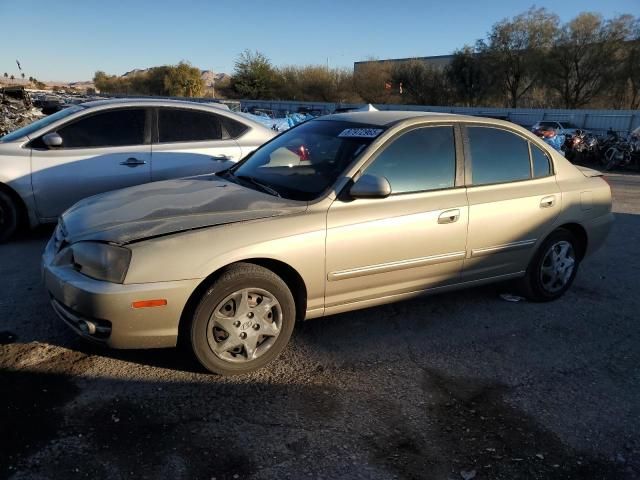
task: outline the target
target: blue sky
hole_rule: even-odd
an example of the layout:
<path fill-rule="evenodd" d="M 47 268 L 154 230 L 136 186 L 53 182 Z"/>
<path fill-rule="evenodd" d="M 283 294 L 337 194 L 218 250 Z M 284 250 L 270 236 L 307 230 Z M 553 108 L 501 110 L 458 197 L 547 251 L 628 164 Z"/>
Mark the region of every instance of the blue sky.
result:
<path fill-rule="evenodd" d="M 175 63 L 186 60 L 203 69 L 232 73 L 235 57 L 245 49 L 260 50 L 277 65 L 296 64 L 324 64 L 328 61 L 330 66 L 351 67 L 353 62 L 371 57 L 392 58 L 446 54 L 485 35 L 494 22 L 527 10 L 533 3 L 517 0 L 442 0 L 435 2 L 415 0 L 376 0 L 362 1 L 218 0 L 142 1 L 0 0 L 0 73 L 19 74 L 14 60 L 19 59 L 26 75 L 45 80 L 90 80 L 97 69 L 118 75 L 132 69 Z M 621 13 L 640 15 L 640 0 L 558 0 L 535 2 L 536 6 L 545 6 L 566 21 L 582 11 L 596 11 L 608 18 Z"/>

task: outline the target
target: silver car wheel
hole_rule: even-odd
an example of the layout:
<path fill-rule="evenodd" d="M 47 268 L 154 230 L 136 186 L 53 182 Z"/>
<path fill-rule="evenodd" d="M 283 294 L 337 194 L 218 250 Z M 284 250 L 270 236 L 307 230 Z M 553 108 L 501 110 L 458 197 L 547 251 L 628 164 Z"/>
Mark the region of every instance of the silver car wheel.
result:
<path fill-rule="evenodd" d="M 544 289 L 550 293 L 556 293 L 566 286 L 572 276 L 576 262 L 574 249 L 570 242 L 563 240 L 552 244 L 548 251 L 544 255 L 540 271 L 540 280 Z"/>
<path fill-rule="evenodd" d="M 239 363 L 251 361 L 258 358 L 271 348 L 280 333 L 282 325 L 283 314 L 280 304 L 274 295 L 265 290 L 256 288 L 245 288 L 229 295 L 216 305 L 209 319 L 207 329 L 207 341 L 212 352 L 219 358 L 226 361 Z"/>

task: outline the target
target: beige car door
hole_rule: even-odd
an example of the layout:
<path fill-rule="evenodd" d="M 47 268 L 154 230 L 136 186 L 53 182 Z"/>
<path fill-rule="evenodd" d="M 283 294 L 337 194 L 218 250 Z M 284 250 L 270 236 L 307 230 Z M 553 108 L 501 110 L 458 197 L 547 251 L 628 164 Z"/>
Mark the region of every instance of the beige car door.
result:
<path fill-rule="evenodd" d="M 560 211 L 561 195 L 553 173 L 552 162 L 546 153 L 527 139 L 514 131 L 489 126 L 467 125 L 465 142 L 467 162 L 466 175 L 469 206 L 469 227 L 467 253 L 462 276 L 462 281 L 471 281 L 512 274 L 525 270 L 538 241 L 548 233 L 548 229 Z"/>
<path fill-rule="evenodd" d="M 329 209 L 327 219 L 326 262 L 327 279 L 325 301 L 327 314 L 339 312 L 341 305 L 359 303 L 363 306 L 382 303 L 387 299 L 422 291 L 428 288 L 447 285 L 458 281 L 465 255 L 468 215 L 467 201 L 461 173 L 457 176 L 455 130 L 452 125 L 416 127 L 402 132 L 389 141 L 364 169 L 363 173 L 386 177 L 393 191 L 389 197 L 381 199 L 337 199 Z"/>

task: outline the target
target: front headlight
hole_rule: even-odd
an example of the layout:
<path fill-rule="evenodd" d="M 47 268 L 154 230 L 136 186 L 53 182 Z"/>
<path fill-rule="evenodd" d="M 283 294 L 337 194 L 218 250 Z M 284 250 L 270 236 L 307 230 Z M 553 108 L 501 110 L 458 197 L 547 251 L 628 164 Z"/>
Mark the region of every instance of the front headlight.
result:
<path fill-rule="evenodd" d="M 94 279 L 107 281 L 115 283 L 121 283 L 123 282 L 128 269 L 131 257 L 131 251 L 125 248 L 98 242 L 78 242 L 70 247 L 72 254 L 72 262 L 78 271 Z"/>

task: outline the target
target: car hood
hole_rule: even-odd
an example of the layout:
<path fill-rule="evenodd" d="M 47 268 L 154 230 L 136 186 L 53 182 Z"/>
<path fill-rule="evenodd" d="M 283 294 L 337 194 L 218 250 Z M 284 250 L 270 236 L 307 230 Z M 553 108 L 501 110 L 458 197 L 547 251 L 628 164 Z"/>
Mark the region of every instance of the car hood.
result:
<path fill-rule="evenodd" d="M 187 230 L 296 213 L 306 211 L 307 203 L 280 198 L 232 183 L 213 174 L 151 183 L 96 195 L 82 200 L 66 211 L 61 218 L 66 241 L 72 243 L 83 240 L 104 241 L 117 244 L 124 244 L 143 239 Z"/>

